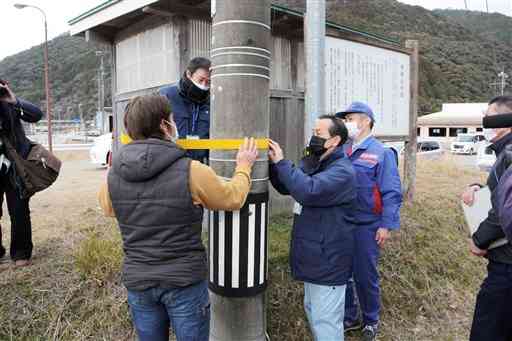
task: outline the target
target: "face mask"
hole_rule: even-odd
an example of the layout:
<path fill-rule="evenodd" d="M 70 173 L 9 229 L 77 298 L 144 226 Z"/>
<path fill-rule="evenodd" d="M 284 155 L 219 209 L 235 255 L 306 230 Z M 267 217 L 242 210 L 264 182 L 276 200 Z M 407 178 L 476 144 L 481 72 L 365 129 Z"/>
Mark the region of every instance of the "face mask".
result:
<path fill-rule="evenodd" d="M 197 85 L 192 81 L 185 75 L 184 75 L 180 81 L 180 92 L 183 96 L 196 103 L 202 103 L 206 102 L 209 98 L 209 90 L 204 90 L 204 86 Z"/>
<path fill-rule="evenodd" d="M 324 146 L 327 140 L 327 139 L 322 138 L 315 135 L 311 137 L 308 147 L 308 150 L 314 155 L 319 156 L 323 155 L 327 150 Z"/>
<path fill-rule="evenodd" d="M 169 137 L 169 138 L 172 142 L 176 143 L 179 137 L 178 132 L 177 126 L 172 122 L 165 120 L 164 119 L 165 124 L 169 126 L 173 132 Z"/>
<path fill-rule="evenodd" d="M 192 80 L 192 83 L 198 88 L 203 91 L 209 91 L 210 87 L 209 86 L 205 86 L 195 82 L 195 81 Z"/>
<path fill-rule="evenodd" d="M 496 138 L 497 134 L 495 130 L 496 129 L 490 129 L 486 128 L 482 130 L 484 131 L 483 132 L 484 136 L 487 140 L 487 141 L 491 142 Z"/>
<path fill-rule="evenodd" d="M 354 140 L 360 135 L 361 131 L 356 122 L 346 122 L 345 125 L 348 131 L 348 135 L 351 140 Z"/>

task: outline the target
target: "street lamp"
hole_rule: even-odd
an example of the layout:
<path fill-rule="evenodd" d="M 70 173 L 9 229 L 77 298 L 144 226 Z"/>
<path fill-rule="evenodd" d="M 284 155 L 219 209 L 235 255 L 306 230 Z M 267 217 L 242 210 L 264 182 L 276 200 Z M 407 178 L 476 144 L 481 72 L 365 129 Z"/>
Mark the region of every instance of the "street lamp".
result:
<path fill-rule="evenodd" d="M 53 151 L 52 144 L 52 127 L 51 112 L 50 93 L 49 74 L 48 51 L 48 39 L 47 20 L 46 13 L 42 9 L 34 5 L 20 4 L 19 3 L 14 5 L 15 8 L 20 9 L 29 8 L 33 8 L 39 11 L 43 15 L 44 19 L 45 36 L 44 53 L 44 67 L 45 79 L 46 101 L 47 116 L 48 126 L 48 146 L 50 151 Z"/>

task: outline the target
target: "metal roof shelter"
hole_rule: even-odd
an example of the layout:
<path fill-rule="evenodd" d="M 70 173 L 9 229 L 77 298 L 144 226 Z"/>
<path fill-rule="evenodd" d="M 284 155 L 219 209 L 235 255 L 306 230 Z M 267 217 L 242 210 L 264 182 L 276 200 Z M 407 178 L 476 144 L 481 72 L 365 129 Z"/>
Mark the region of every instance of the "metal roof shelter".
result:
<path fill-rule="evenodd" d="M 209 56 L 211 45 L 211 0 L 109 0 L 69 21 L 71 34 L 83 36 L 86 40 L 104 44 L 112 53 L 112 83 L 114 126 L 114 151 L 119 143 L 119 136 L 124 131 L 122 116 L 125 106 L 131 98 L 155 92 L 160 87 L 178 81 L 189 60 L 196 56 Z M 271 119 L 270 136 L 282 143 L 287 157 L 297 160 L 302 154 L 304 143 L 304 98 L 305 78 L 304 13 L 273 4 L 271 8 L 272 52 L 272 64 L 270 72 L 270 105 Z M 409 60 L 413 50 L 404 48 L 399 41 L 331 22 L 326 27 L 326 36 L 378 48 L 389 53 L 396 52 Z M 385 64 L 365 67 L 364 74 L 367 80 L 372 75 L 377 79 L 383 79 Z M 395 82 L 393 88 L 400 88 L 399 72 L 393 74 Z M 408 139 L 409 133 L 392 137 L 395 141 Z M 411 98 L 410 113 L 414 112 L 414 102 Z M 343 92 L 343 85 L 340 80 L 337 90 Z M 411 87 L 411 94 L 417 93 L 417 87 Z M 402 93 L 409 95 L 408 89 L 402 89 Z M 411 63 L 411 70 L 418 65 Z M 417 120 L 411 118 L 411 126 Z M 370 87 L 375 88 L 376 80 Z"/>
<path fill-rule="evenodd" d="M 418 126 L 425 126 L 481 126 L 483 116 L 488 106 L 488 103 L 449 103 L 447 104 L 443 104 L 441 112 L 433 113 L 428 115 L 422 116 L 418 118 Z"/>

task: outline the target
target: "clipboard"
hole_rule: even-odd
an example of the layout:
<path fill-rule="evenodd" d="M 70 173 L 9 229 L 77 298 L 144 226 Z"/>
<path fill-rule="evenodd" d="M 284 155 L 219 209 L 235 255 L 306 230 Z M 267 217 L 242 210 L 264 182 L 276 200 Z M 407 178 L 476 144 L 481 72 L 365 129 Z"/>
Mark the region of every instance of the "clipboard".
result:
<path fill-rule="evenodd" d="M 492 207 L 491 200 L 491 193 L 488 187 L 486 186 L 475 192 L 474 202 L 472 206 L 468 206 L 462 200 L 462 207 L 464 212 L 466 223 L 470 232 L 471 236 L 477 231 L 482 221 L 484 221 L 487 217 L 489 212 Z M 496 241 L 489 246 L 488 250 L 496 248 L 507 244 L 508 242 L 506 238 L 503 238 Z"/>

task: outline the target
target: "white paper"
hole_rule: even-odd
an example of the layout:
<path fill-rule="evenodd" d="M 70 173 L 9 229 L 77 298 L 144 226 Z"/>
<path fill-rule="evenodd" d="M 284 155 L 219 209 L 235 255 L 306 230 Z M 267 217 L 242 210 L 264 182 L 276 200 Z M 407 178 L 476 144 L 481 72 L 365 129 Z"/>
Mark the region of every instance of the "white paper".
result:
<path fill-rule="evenodd" d="M 297 202 L 295 202 L 293 210 L 293 213 L 297 215 L 301 215 L 302 211 L 302 205 L 301 205 Z"/>
<path fill-rule="evenodd" d="M 469 206 L 462 202 L 462 206 L 464 211 L 467 227 L 468 226 L 471 236 L 478 230 L 480 223 L 486 219 L 488 215 L 488 213 L 492 206 L 491 203 L 491 193 L 488 187 L 484 187 L 475 193 L 475 197 L 473 205 Z M 492 249 L 507 244 L 508 242 L 505 237 L 493 243 L 488 249 Z"/>

